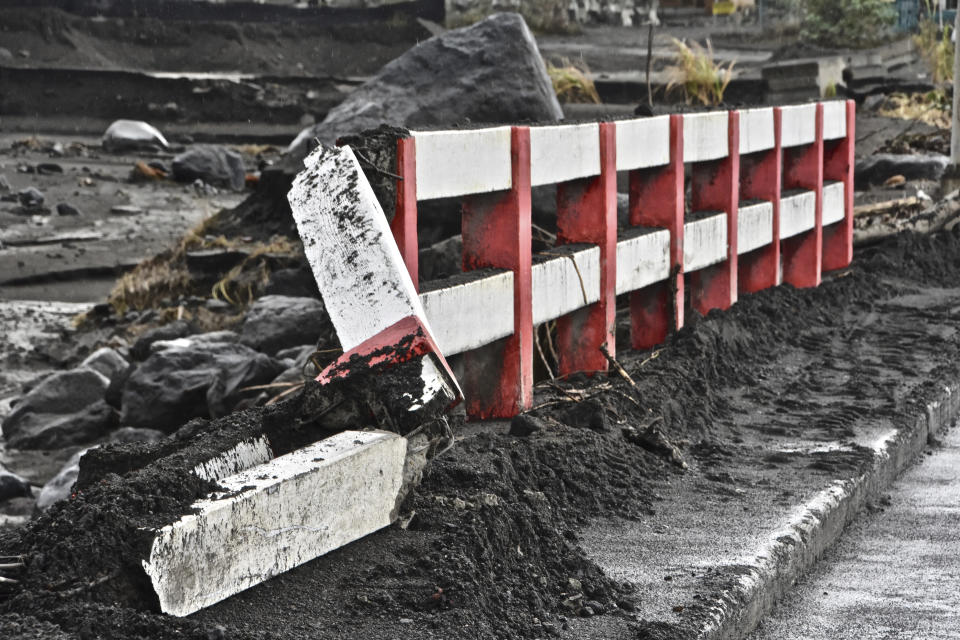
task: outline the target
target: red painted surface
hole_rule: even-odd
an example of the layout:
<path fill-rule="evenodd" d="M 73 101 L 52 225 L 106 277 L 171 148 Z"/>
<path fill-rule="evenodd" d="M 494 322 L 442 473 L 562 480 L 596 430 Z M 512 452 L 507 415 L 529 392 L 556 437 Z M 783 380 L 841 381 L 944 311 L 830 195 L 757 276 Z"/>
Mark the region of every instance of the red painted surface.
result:
<path fill-rule="evenodd" d="M 415 288 L 419 291 L 418 260 L 416 174 L 416 162 L 415 139 L 411 137 L 397 139 L 397 172 L 401 179 L 397 179 L 395 213 L 390 225 L 402 257 L 407 267 Z"/>
<path fill-rule="evenodd" d="M 839 141 L 829 143 L 824 150 L 824 181 L 838 180 L 844 182 L 844 204 L 845 216 L 843 221 L 830 225 L 823 230 L 822 269 L 826 271 L 845 268 L 852 262 L 853 254 L 854 171 L 855 165 L 855 128 L 856 104 L 852 99 L 846 103 L 846 137 Z"/>
<path fill-rule="evenodd" d="M 695 165 L 692 170 L 692 211 L 719 211 L 725 213 L 727 225 L 727 258 L 724 262 L 701 269 L 688 275 L 691 307 L 703 315 L 713 309 L 727 309 L 737 301 L 738 265 L 738 253 L 737 249 L 740 171 L 739 140 L 739 112 L 732 109 L 729 113 L 728 134 L 728 154 L 725 158 Z"/>
<path fill-rule="evenodd" d="M 815 227 L 810 231 L 781 242 L 781 247 L 783 270 L 783 281 L 799 288 L 818 286 L 821 282 L 822 260 L 822 218 L 824 165 L 823 160 L 823 105 L 818 103 L 816 111 L 816 136 L 813 144 L 784 151 L 783 182 L 784 190 L 799 188 L 815 191 Z"/>
<path fill-rule="evenodd" d="M 629 177 L 630 224 L 634 226 L 658 227 L 668 229 L 671 237 L 670 248 L 671 275 L 667 282 L 659 283 L 631 293 L 630 297 L 631 317 L 631 342 L 634 349 L 645 349 L 664 342 L 671 331 L 683 327 L 684 296 L 683 257 L 684 189 L 683 134 L 682 115 L 670 115 L 670 163 L 663 167 L 631 171 Z"/>
<path fill-rule="evenodd" d="M 742 201 L 758 199 L 770 202 L 773 210 L 772 221 L 772 244 L 739 256 L 738 271 L 738 287 L 740 291 L 750 293 L 780 284 L 780 207 L 782 178 L 781 109 L 776 107 L 773 111 L 775 145 L 773 149 L 756 153 L 741 157 L 740 197 Z"/>
<path fill-rule="evenodd" d="M 616 140 L 615 123 L 601 123 L 599 127 L 601 172 L 599 176 L 562 183 L 557 187 L 558 244 L 587 243 L 598 245 L 600 250 L 600 301 L 558 319 L 557 325 L 559 373 L 565 375 L 580 371 L 589 372 L 606 371 L 609 363 L 599 348 L 605 343 L 611 355 L 615 353 L 617 206 L 616 163 Z"/>
<path fill-rule="evenodd" d="M 512 270 L 514 277 L 514 334 L 496 343 L 464 353 L 464 382 L 468 417 L 481 419 L 510 417 L 532 406 L 533 362 L 531 267 L 530 138 L 528 127 L 513 127 L 511 138 L 512 188 L 506 191 L 470 196 L 463 202 L 463 263 L 465 271 L 489 267 Z"/>
<path fill-rule="evenodd" d="M 454 404 L 461 400 L 454 375 L 434 340 L 419 318 L 409 315 L 342 355 L 335 361 L 326 367 L 316 378 L 318 383 L 327 384 L 336 378 L 344 378 L 356 371 L 357 364 L 356 357 L 361 361 L 364 370 L 381 365 L 394 365 L 409 361 L 415 358 L 432 355 L 436 358 L 458 396 Z"/>

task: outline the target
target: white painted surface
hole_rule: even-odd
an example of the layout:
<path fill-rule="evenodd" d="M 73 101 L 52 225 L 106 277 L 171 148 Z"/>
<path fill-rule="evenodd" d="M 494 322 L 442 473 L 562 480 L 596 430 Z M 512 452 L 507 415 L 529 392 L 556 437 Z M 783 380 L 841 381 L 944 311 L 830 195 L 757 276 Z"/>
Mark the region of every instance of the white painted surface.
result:
<path fill-rule="evenodd" d="M 393 433 L 347 431 L 220 481 L 227 492 L 193 504 L 197 511 L 158 531 L 143 567 L 158 596 L 162 612 L 177 616 L 188 615 L 386 526 L 392 522 L 401 485 L 407 440 Z"/>
<path fill-rule="evenodd" d="M 689 273 L 726 260 L 728 247 L 726 214 L 718 214 L 694 222 L 686 223 L 684 227 L 684 271 Z"/>
<path fill-rule="evenodd" d="M 503 272 L 470 282 L 423 293 L 421 299 L 434 333 L 434 337 L 442 353 L 448 356 L 479 347 L 513 334 L 514 325 L 513 306 L 513 272 Z"/>
<path fill-rule="evenodd" d="M 814 191 L 808 191 L 790 196 L 781 199 L 780 220 L 780 239 L 789 238 L 814 228 L 815 224 L 815 210 L 816 204 Z"/>
<path fill-rule="evenodd" d="M 738 216 L 738 253 L 743 254 L 771 244 L 773 240 L 773 205 L 769 202 L 763 202 L 739 208 Z"/>
<path fill-rule="evenodd" d="M 739 121 L 740 135 L 739 150 L 741 154 L 745 154 L 768 150 L 774 148 L 775 144 L 773 107 L 767 108 L 748 109 L 740 111 Z"/>
<path fill-rule="evenodd" d="M 842 139 L 846 136 L 846 101 L 829 101 L 823 103 L 824 111 L 824 140 Z"/>
<path fill-rule="evenodd" d="M 616 162 L 618 171 L 624 171 L 665 165 L 670 162 L 670 116 L 656 117 L 616 121 Z"/>
<path fill-rule="evenodd" d="M 350 147 L 346 146 L 330 149 L 317 148 L 305 160 L 306 169 L 298 174 L 287 196 L 309 261 L 327 309 L 344 351 L 348 351 L 404 318 L 416 315 L 426 323 L 424 311 L 383 212 Z"/>
<path fill-rule="evenodd" d="M 843 182 L 829 182 L 824 184 L 823 191 L 823 202 L 822 225 L 826 226 L 843 220 L 845 216 L 845 191 Z"/>
<path fill-rule="evenodd" d="M 781 126 L 781 143 L 783 148 L 798 146 L 813 143 L 816 138 L 816 104 L 808 104 L 782 107 Z"/>
<path fill-rule="evenodd" d="M 683 119 L 684 145 L 684 162 L 697 162 L 717 159 L 727 157 L 729 148 L 729 115 L 727 111 L 690 114 L 684 114 Z"/>
<path fill-rule="evenodd" d="M 669 231 L 665 229 L 619 241 L 617 245 L 617 271 L 616 294 L 621 295 L 667 279 L 670 274 L 670 236 Z"/>
<path fill-rule="evenodd" d="M 599 247 L 594 246 L 571 254 L 555 257 L 549 260 L 533 265 L 531 285 L 532 289 L 532 306 L 533 324 L 537 325 L 559 317 L 578 309 L 597 302 L 600 298 L 600 284 Z"/>
<path fill-rule="evenodd" d="M 417 194 L 418 201 L 510 189 L 512 185 L 511 160 L 511 127 L 497 127 L 477 130 L 426 132 L 410 132 L 415 139 Z"/>
<path fill-rule="evenodd" d="M 537 186 L 562 182 L 579 178 L 598 175 L 600 171 L 599 126 L 594 124 L 530 127 L 531 165 L 531 186 Z"/>
<path fill-rule="evenodd" d="M 266 436 L 261 436 L 247 441 L 241 442 L 230 449 L 207 461 L 195 467 L 194 474 L 203 479 L 215 481 L 267 462 L 273 458 L 273 454 Z"/>

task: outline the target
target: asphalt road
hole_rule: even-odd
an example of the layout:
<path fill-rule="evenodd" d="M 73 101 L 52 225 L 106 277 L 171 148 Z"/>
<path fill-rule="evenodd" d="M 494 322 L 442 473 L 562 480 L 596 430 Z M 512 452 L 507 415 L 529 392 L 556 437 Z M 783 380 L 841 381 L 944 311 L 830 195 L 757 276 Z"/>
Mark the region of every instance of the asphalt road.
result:
<path fill-rule="evenodd" d="M 752 636 L 750 640 L 833 639 L 904 639 L 931 640 L 960 638 L 960 450 L 960 427 L 941 435 L 942 445 L 931 449 L 923 460 L 904 474 L 891 489 L 888 500 L 882 500 L 877 509 L 858 520 L 791 595 L 787 597 Z"/>

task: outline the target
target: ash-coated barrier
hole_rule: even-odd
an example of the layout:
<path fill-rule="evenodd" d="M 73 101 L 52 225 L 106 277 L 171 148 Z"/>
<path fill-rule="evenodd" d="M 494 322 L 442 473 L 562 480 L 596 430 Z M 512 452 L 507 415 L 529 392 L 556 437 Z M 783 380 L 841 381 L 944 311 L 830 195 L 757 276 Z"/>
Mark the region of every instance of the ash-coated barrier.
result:
<path fill-rule="evenodd" d="M 753 292 L 785 282 L 797 287 L 817 287 L 824 271 L 847 267 L 852 259 L 855 102 L 832 101 L 812 104 L 690 114 L 575 125 L 418 132 L 397 141 L 397 204 L 391 227 L 414 283 L 418 283 L 417 202 L 441 198 L 459 198 L 462 203 L 463 268 L 466 273 L 449 280 L 428 283 L 420 298 L 443 354 L 464 354 L 463 386 L 470 418 L 508 418 L 531 406 L 533 381 L 533 331 L 538 324 L 556 319 L 559 374 L 605 371 L 608 363 L 600 347 L 615 355 L 615 297 L 629 295 L 632 348 L 645 349 L 663 342 L 671 331 L 683 327 L 685 307 L 704 313 L 734 305 L 740 291 Z M 531 187 L 557 185 L 557 246 L 545 254 L 531 255 Z M 617 228 L 617 173 L 629 183 L 629 226 Z"/>

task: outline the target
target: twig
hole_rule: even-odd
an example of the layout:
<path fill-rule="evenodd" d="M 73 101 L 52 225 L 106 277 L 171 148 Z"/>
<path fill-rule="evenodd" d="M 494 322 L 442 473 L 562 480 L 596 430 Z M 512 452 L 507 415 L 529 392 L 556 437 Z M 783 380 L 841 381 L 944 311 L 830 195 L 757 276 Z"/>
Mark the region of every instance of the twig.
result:
<path fill-rule="evenodd" d="M 556 326 L 556 321 L 552 319 L 547 325 L 547 347 L 554 362 L 559 364 L 559 357 L 553 341 L 553 331 Z"/>
<path fill-rule="evenodd" d="M 630 386 L 636 390 L 639 390 L 635 382 L 627 372 L 620 364 L 610 353 L 605 342 L 600 347 L 600 351 L 617 372 Z"/>
<path fill-rule="evenodd" d="M 266 406 L 269 406 L 278 402 L 288 396 L 303 388 L 304 384 L 299 382 L 297 385 L 275 396 L 266 402 Z"/>
<path fill-rule="evenodd" d="M 534 328 L 534 340 L 537 352 L 551 380 L 555 379 L 554 374 L 545 356 L 540 343 L 539 334 L 540 325 Z"/>

